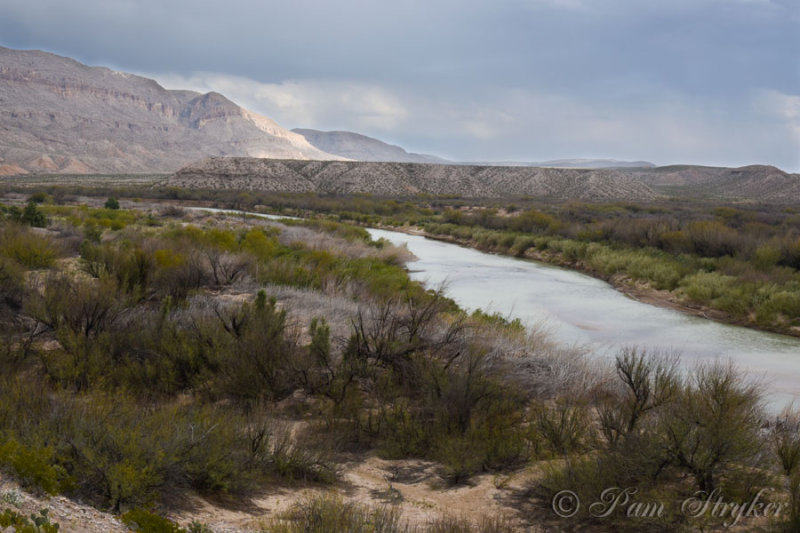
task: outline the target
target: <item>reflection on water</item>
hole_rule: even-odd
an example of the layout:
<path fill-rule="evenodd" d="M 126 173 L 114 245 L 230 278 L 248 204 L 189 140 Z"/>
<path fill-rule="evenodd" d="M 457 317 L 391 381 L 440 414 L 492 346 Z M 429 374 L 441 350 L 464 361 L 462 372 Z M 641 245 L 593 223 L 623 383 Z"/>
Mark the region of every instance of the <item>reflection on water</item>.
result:
<path fill-rule="evenodd" d="M 396 244 L 405 244 L 418 260 L 409 264 L 411 277 L 434 287 L 446 282 L 446 294 L 468 310 L 480 308 L 519 319 L 528 324 L 545 324 L 557 339 L 568 344 L 587 344 L 599 356 L 610 356 L 619 346 L 630 345 L 679 352 L 684 362 L 708 360 L 720 357 L 732 359 L 742 368 L 764 378 L 767 383 L 773 407 L 780 407 L 800 397 L 800 339 L 722 324 L 642 303 L 627 297 L 604 282 L 579 273 L 535 262 L 488 254 L 442 242 L 396 232 L 370 229 L 373 238 L 384 238 Z"/>

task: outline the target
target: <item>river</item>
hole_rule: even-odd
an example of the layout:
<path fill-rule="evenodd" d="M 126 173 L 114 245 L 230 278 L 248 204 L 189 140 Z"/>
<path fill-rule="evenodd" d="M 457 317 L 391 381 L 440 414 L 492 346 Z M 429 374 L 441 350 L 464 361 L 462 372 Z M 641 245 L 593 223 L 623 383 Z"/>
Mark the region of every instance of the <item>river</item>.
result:
<path fill-rule="evenodd" d="M 653 350 L 678 352 L 684 364 L 730 357 L 739 367 L 765 382 L 770 407 L 777 410 L 800 397 L 800 339 L 711 321 L 639 302 L 624 295 L 605 282 L 577 272 L 533 261 L 485 253 L 453 244 L 392 231 L 369 229 L 372 238 L 384 238 L 397 245 L 404 245 L 419 259 L 407 265 L 413 278 L 434 289 L 444 283 L 446 294 L 467 310 L 481 309 L 499 313 L 510 318 L 519 318 L 528 326 L 546 327 L 556 339 L 563 343 L 587 346 L 597 356 L 610 357 L 621 347 L 634 345 Z"/>
<path fill-rule="evenodd" d="M 412 278 L 433 289 L 445 284 L 445 293 L 462 307 L 471 311 L 479 308 L 511 318 L 518 318 L 529 327 L 545 328 L 561 343 L 586 347 L 598 357 L 612 357 L 620 347 L 633 345 L 650 350 L 679 353 L 683 365 L 723 358 L 732 360 L 739 367 L 765 383 L 770 409 L 777 410 L 800 398 L 800 339 L 712 321 L 636 301 L 624 295 L 605 282 L 577 272 L 534 261 L 486 253 L 453 244 L 393 231 L 368 229 L 373 238 L 384 238 L 396 245 L 405 245 L 418 259 L 407 265 Z M 294 218 L 254 213 L 245 213 L 269 219 Z M 201 210 L 233 213 L 227 210 L 196 208 Z"/>

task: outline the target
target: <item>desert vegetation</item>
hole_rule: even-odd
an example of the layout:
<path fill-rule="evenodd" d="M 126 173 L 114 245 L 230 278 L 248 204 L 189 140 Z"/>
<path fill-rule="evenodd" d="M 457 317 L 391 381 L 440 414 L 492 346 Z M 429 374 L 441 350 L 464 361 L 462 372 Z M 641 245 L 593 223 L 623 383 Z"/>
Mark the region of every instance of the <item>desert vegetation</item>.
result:
<path fill-rule="evenodd" d="M 49 196 L 27 204 L 35 215 L 24 221 L 6 206 L 0 226 L 0 322 L 0 468 L 31 491 L 77 497 L 118 514 L 137 530 L 180 530 L 178 525 L 163 518 L 189 494 L 243 500 L 273 486 L 339 487 L 343 462 L 372 455 L 388 460 L 420 459 L 435 463 L 440 488 L 461 486 L 485 475 L 505 477 L 532 470 L 539 472 L 515 496 L 506 516 L 487 515 L 482 523 L 458 516 L 434 516 L 422 524 L 409 524 L 393 503 L 356 503 L 330 493 L 312 496 L 260 525 L 265 531 L 334 531 L 507 531 L 542 524 L 562 529 L 612 526 L 618 530 L 673 530 L 722 527 L 727 517 L 681 513 L 680 503 L 698 492 L 721 491 L 729 501 L 748 501 L 762 488 L 770 489 L 762 498 L 786 511 L 760 520 L 759 527 L 790 531 L 798 524 L 799 428 L 794 411 L 774 418 L 763 409 L 763 389 L 729 364 L 719 362 L 681 371 L 675 357 L 625 348 L 610 365 L 556 345 L 499 315 L 463 312 L 442 293 L 410 281 L 403 266 L 409 252 L 372 239 L 363 229 L 329 219 L 275 222 L 229 215 L 189 212 L 173 206 L 149 210 L 55 204 Z M 676 256 L 662 249 L 621 249 L 622 241 L 590 242 L 561 236 L 564 221 L 555 214 L 521 208 L 513 216 L 397 203 L 393 214 L 364 214 L 371 217 L 419 215 L 418 223 L 514 237 L 503 245 L 521 247 L 520 238 L 599 248 L 592 255 L 647 253 L 664 262 L 725 261 L 725 257 Z M 553 514 L 553 497 L 568 489 L 585 502 L 602 501 L 607 487 L 636 487 L 641 500 L 663 502 L 666 511 L 657 517 L 631 517 L 622 506 L 600 518 L 585 508 L 566 519 Z M 379 200 L 358 199 L 365 205 L 382 206 Z M 489 229 L 496 219 L 508 227 Z"/>
<path fill-rule="evenodd" d="M 800 214 L 794 206 L 745 203 L 729 204 L 688 199 L 641 202 L 549 202 L 523 197 L 507 200 L 421 196 L 384 199 L 365 195 L 333 196 L 245 191 L 209 191 L 172 188 L 142 188 L 109 184 L 108 188 L 50 186 L 38 191 L 56 200 L 90 193 L 98 196 L 167 198 L 171 201 L 208 202 L 220 207 L 250 210 L 265 210 L 293 215 L 320 217 L 362 225 L 422 229 L 427 235 L 447 239 L 484 250 L 546 261 L 584 271 L 612 282 L 623 290 L 647 288 L 660 292 L 656 299 L 666 300 L 709 317 L 761 329 L 796 335 L 800 332 Z"/>
<path fill-rule="evenodd" d="M 366 196 L 270 195 L 254 192 L 216 192 L 217 203 L 243 209 L 269 208 L 287 214 L 325 216 L 362 225 L 421 228 L 427 235 L 451 240 L 483 250 L 541 260 L 575 268 L 607 280 L 622 288 L 643 286 L 664 292 L 660 297 L 728 322 L 794 335 L 800 331 L 800 213 L 792 206 L 706 203 L 688 200 L 636 203 L 543 202 L 524 197 L 513 201 L 463 199 L 442 197 L 376 198 Z M 174 198 L 205 198 L 203 191 L 164 192 Z"/>

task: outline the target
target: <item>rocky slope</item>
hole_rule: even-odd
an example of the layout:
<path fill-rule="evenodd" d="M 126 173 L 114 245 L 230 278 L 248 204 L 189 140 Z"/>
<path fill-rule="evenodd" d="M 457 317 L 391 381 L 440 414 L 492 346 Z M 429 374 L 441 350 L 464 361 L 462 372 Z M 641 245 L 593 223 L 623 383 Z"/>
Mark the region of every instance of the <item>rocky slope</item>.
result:
<path fill-rule="evenodd" d="M 800 203 L 800 175 L 787 173 L 773 166 L 754 165 L 737 168 L 692 166 L 669 166 L 630 172 L 632 176 L 653 187 L 668 193 L 691 196 L 697 198 L 704 198 L 728 200 L 744 200 L 774 203 Z"/>
<path fill-rule="evenodd" d="M 204 157 L 230 155 L 302 159 L 341 159 L 311 146 L 303 136 L 284 129 L 271 120 L 244 109 L 217 93 L 202 94 L 190 91 L 166 90 L 153 80 L 100 67 L 89 67 L 71 59 L 40 51 L 18 51 L 0 47 L 0 176 L 27 172 L 44 173 L 119 173 L 172 172 L 191 162 Z"/>
<path fill-rule="evenodd" d="M 352 193 L 366 193 L 385 196 L 397 196 L 426 194 L 471 197 L 508 197 L 525 195 L 558 199 L 610 200 L 650 200 L 658 196 L 650 186 L 635 178 L 614 170 L 598 169 L 563 169 L 524 167 L 513 167 L 341 161 L 337 162 L 273 160 L 249 158 L 207 158 L 180 170 L 168 180 L 169 185 L 177 187 L 347 194 Z"/>
<path fill-rule="evenodd" d="M 311 129 L 302 129 L 298 128 L 291 131 L 304 136 L 312 145 L 323 151 L 349 159 L 360 161 L 392 162 L 427 163 L 447 163 L 447 160 L 431 155 L 411 153 L 399 146 L 391 145 L 377 139 L 356 133 L 343 131 L 322 131 Z"/>

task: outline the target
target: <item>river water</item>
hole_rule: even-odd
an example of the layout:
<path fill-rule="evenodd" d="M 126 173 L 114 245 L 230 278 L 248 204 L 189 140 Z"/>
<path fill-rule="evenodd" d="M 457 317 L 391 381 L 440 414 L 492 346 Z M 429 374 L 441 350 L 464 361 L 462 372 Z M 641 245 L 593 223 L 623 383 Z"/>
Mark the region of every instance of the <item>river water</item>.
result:
<path fill-rule="evenodd" d="M 800 397 L 800 339 L 719 323 L 639 302 L 624 295 L 605 282 L 577 272 L 533 261 L 484 253 L 456 245 L 391 231 L 369 229 L 372 238 L 384 238 L 397 245 L 405 245 L 419 260 L 407 264 L 413 278 L 434 289 L 445 282 L 445 293 L 467 310 L 479 308 L 522 320 L 528 326 L 546 327 L 556 339 L 563 343 L 586 346 L 595 354 L 602 357 L 612 356 L 620 347 L 634 345 L 650 349 L 679 353 L 684 364 L 729 357 L 740 367 L 765 382 L 771 407 L 776 410 Z"/>

